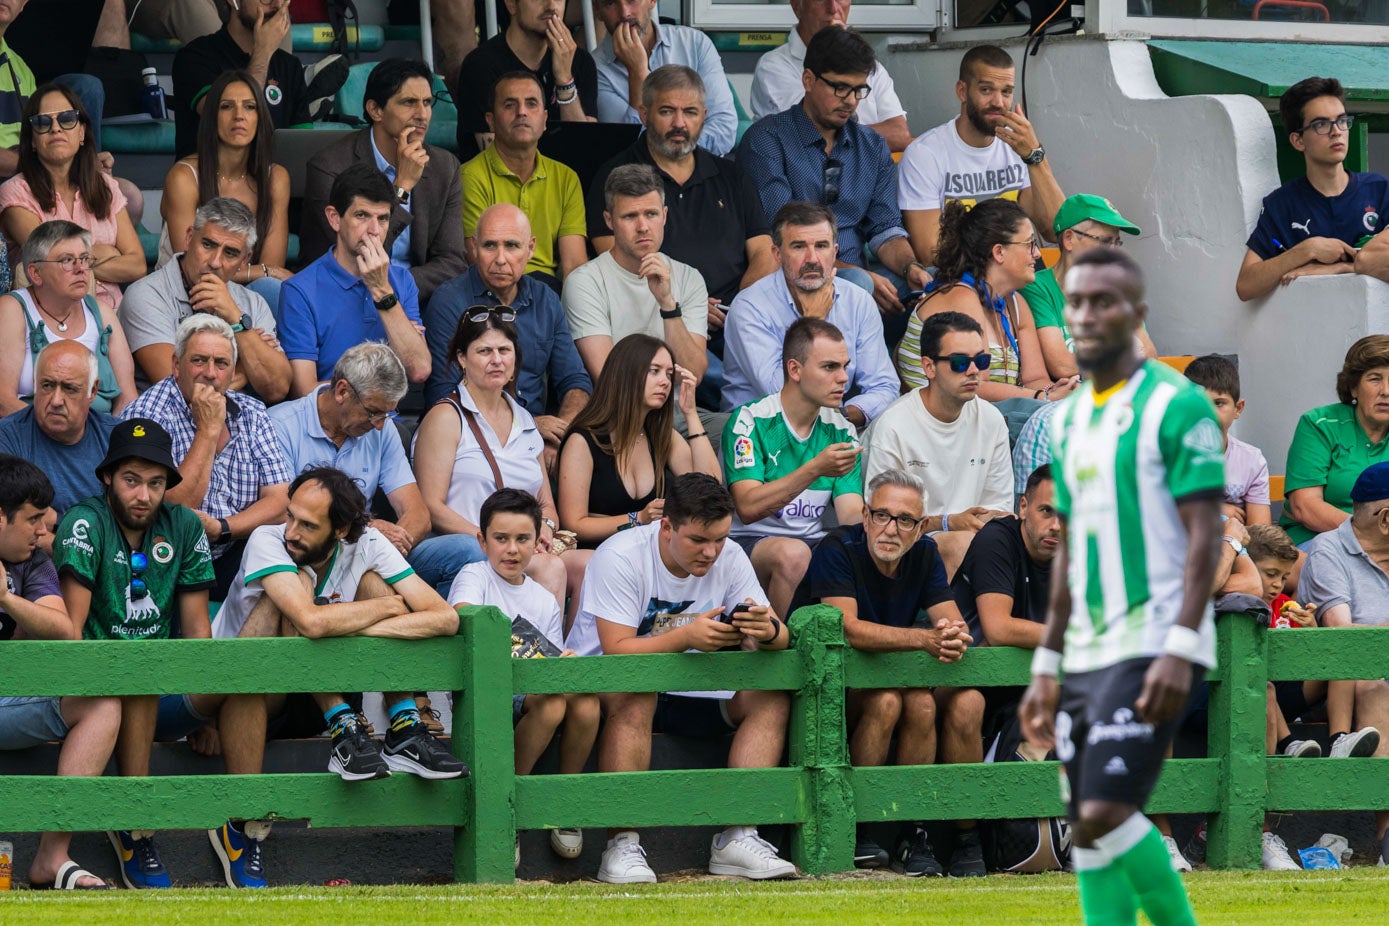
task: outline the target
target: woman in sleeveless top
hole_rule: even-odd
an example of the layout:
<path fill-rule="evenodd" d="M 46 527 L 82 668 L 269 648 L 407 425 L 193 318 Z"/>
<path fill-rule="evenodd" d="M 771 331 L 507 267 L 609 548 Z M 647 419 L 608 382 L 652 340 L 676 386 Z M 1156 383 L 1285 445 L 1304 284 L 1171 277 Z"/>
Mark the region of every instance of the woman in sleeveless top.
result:
<path fill-rule="evenodd" d="M 44 84 L 28 99 L 21 122 L 18 154 L 19 172 L 0 187 L 0 221 L 14 256 L 41 223 L 56 219 L 68 220 L 90 232 L 91 271 L 83 276 L 92 281 L 98 304 L 113 311 L 119 307 L 122 296 L 121 285 L 143 278 L 146 271 L 144 252 L 117 181 L 100 166 L 88 116 L 77 96 L 58 84 Z"/>
<path fill-rule="evenodd" d="M 544 441 L 532 416 L 514 399 L 514 381 L 520 358 L 513 311 L 507 307 L 475 307 L 464 312 L 448 350 L 463 373 L 456 393 L 434 405 L 424 416 L 414 438 L 413 457 L 417 483 L 431 516 L 433 535 L 416 546 L 408 559 L 419 575 L 445 595 L 461 567 L 485 558 L 476 539 L 482 502 L 502 487 L 524 490 L 537 498 L 547 521 L 538 539 L 538 551 L 526 573 L 555 594 L 560 606 L 564 607 L 565 569 L 558 557 L 548 554 L 556 514 L 543 464 Z"/>
<path fill-rule="evenodd" d="M 98 368 L 97 396 L 90 408 L 116 415 L 136 397 L 133 360 L 114 311 L 87 294 L 87 271 L 91 261 L 91 235 L 84 229 L 68 221 L 59 220 L 41 223 L 29 236 L 20 256 L 30 286 L 0 297 L 0 414 L 8 415 L 31 404 L 35 389 L 34 366 L 38 353 L 51 342 L 62 339 L 76 340 L 95 354 Z"/>
<path fill-rule="evenodd" d="M 175 253 L 185 251 L 197 208 L 215 197 L 228 196 L 243 202 L 255 214 L 257 239 L 246 269 L 235 280 L 261 294 L 274 310 L 278 305 L 279 283 L 293 275 L 285 268 L 289 235 L 288 214 L 290 187 L 288 171 L 273 162 L 273 122 L 263 96 L 253 90 L 256 81 L 245 71 L 226 71 L 214 82 L 206 94 L 199 125 L 197 152 L 175 163 L 166 175 L 160 209 L 165 224 L 161 234 L 159 262 L 160 267 Z"/>
<path fill-rule="evenodd" d="M 618 531 L 661 520 L 666 481 L 694 470 L 722 479 L 719 461 L 695 409 L 696 380 L 691 372 L 675 364 L 672 351 L 661 339 L 637 333 L 620 340 L 609 355 L 589 402 L 573 421 L 560 449 L 559 507 L 561 526 L 577 533 L 582 548 L 564 556 L 570 588 L 577 590 L 593 548 Z M 673 429 L 677 402 L 692 430 L 688 440 Z"/>
<path fill-rule="evenodd" d="M 1052 381 L 1047 375 L 1030 309 L 1017 290 L 1034 279 L 1039 248 L 1031 221 L 1016 202 L 994 198 L 968 209 L 956 202 L 947 203 L 942 212 L 937 260 L 938 271 L 930 294 L 915 309 L 896 354 L 897 372 L 909 389 L 925 385 L 921 364 L 920 337 L 924 318 L 940 312 L 958 311 L 976 320 L 984 330 L 992 360 L 977 395 L 995 404 L 1008 420 L 1013 439 L 1028 417 L 1045 402 L 1060 400 L 1078 385 L 1077 376 Z"/>

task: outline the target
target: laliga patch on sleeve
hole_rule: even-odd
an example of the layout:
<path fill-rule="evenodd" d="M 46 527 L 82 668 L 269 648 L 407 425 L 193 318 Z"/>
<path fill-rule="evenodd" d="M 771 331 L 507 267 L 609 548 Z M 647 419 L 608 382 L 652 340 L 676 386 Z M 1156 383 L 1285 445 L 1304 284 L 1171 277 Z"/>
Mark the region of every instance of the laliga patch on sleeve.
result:
<path fill-rule="evenodd" d="M 747 436 L 741 436 L 735 440 L 733 448 L 734 458 L 733 463 L 734 469 L 750 468 L 754 466 L 754 454 L 752 441 Z"/>

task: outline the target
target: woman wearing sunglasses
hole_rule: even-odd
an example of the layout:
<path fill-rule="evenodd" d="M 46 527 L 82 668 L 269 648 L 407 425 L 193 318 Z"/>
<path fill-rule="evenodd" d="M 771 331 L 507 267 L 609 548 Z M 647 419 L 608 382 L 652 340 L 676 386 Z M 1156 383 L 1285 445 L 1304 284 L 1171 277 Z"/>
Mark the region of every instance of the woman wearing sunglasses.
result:
<path fill-rule="evenodd" d="M 921 329 L 924 319 L 939 312 L 958 311 L 972 318 L 983 327 L 990 357 L 985 380 L 980 383 L 978 395 L 996 405 L 1008 421 L 1011 440 L 1015 439 L 1028 418 L 1042 403 L 1061 399 L 1078 385 L 1078 376 L 1052 380 L 1047 374 L 1030 308 L 1017 291 L 1035 279 L 1035 265 L 1041 251 L 1031 222 L 1017 202 L 993 198 L 969 209 L 957 202 L 948 202 L 942 212 L 937 257 L 938 271 L 930 291 L 914 311 L 896 353 L 896 366 L 905 386 L 915 389 L 925 385 L 921 364 Z"/>
<path fill-rule="evenodd" d="M 73 222 L 91 233 L 91 276 L 97 301 L 103 308 L 118 309 L 122 296 L 120 285 L 140 279 L 146 274 L 145 257 L 135 227 L 127 211 L 127 201 L 115 178 L 101 169 L 88 117 L 78 97 L 68 88 L 52 83 L 39 87 L 26 104 L 21 125 L 18 159 L 19 172 L 0 187 L 0 221 L 12 255 L 19 250 L 39 224 L 56 219 Z"/>
<path fill-rule="evenodd" d="M 38 354 L 50 343 L 65 339 L 81 343 L 95 356 L 97 370 L 96 397 L 90 407 L 95 411 L 117 414 L 136 397 L 134 363 L 115 310 L 101 304 L 87 292 L 94 245 L 89 231 L 64 219 L 42 223 L 31 232 L 18 256 L 29 285 L 0 297 L 0 415 L 12 414 L 32 403 L 37 388 L 52 392 L 52 382 L 35 383 L 35 365 Z M 49 411 L 59 413 L 54 405 Z"/>
<path fill-rule="evenodd" d="M 699 423 L 695 402 L 696 379 L 691 372 L 675 364 L 671 350 L 659 338 L 634 333 L 620 340 L 609 354 L 590 401 L 574 419 L 561 447 L 558 507 L 561 525 L 577 534 L 581 548 L 563 557 L 571 590 L 577 590 L 593 549 L 617 531 L 661 519 L 666 480 L 696 470 L 723 481 L 720 463 L 706 432 L 697 428 L 688 440 L 673 428 L 677 403 L 688 422 Z"/>
<path fill-rule="evenodd" d="M 197 152 L 178 161 L 166 174 L 160 208 L 164 223 L 160 241 L 159 266 L 187 247 L 197 208 L 220 195 L 234 198 L 245 204 L 256 217 L 257 244 L 245 269 L 235 280 L 262 295 L 274 311 L 278 308 L 280 283 L 292 275 L 286 268 L 289 233 L 288 217 L 290 182 L 286 168 L 272 162 L 274 124 L 263 95 L 253 90 L 256 84 L 247 71 L 224 71 L 208 90 L 198 129 Z"/>
<path fill-rule="evenodd" d="M 433 535 L 417 545 L 408 559 L 418 575 L 446 594 L 462 566 L 485 559 L 477 538 L 482 503 L 501 487 L 520 489 L 538 498 L 544 518 L 537 551 L 526 572 L 564 604 L 566 570 L 559 557 L 549 554 L 556 513 L 543 463 L 544 441 L 533 417 L 514 398 L 516 372 L 520 362 L 514 310 L 507 306 L 473 306 L 463 312 L 447 353 L 462 372 L 455 392 L 434 405 L 424 416 L 415 435 L 412 454 L 417 483 L 431 516 Z"/>

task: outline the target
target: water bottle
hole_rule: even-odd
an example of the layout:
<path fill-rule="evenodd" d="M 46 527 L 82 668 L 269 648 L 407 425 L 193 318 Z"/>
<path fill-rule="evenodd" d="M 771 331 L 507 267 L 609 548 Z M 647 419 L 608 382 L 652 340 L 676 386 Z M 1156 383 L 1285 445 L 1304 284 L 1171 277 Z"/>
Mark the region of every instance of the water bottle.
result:
<path fill-rule="evenodd" d="M 157 72 L 154 67 L 148 67 L 142 70 L 142 79 L 144 86 L 141 96 L 143 110 L 157 120 L 164 120 L 168 118 L 164 92 L 158 81 Z"/>

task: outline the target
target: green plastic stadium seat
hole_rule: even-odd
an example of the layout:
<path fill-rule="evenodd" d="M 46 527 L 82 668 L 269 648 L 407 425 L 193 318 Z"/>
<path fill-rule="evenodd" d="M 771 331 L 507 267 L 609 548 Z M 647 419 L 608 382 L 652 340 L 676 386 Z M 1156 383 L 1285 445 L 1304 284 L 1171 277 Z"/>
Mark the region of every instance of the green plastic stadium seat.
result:
<path fill-rule="evenodd" d="M 180 42 L 176 39 L 157 38 L 132 32 L 130 36 L 132 50 L 145 54 L 174 54 L 182 47 Z"/>
<path fill-rule="evenodd" d="M 172 156 L 175 151 L 175 123 L 171 119 L 166 121 L 116 125 L 104 124 L 102 128 L 103 146 L 114 154 L 166 154 Z"/>
<path fill-rule="evenodd" d="M 363 96 L 368 75 L 378 62 L 363 62 L 351 66 L 348 78 L 335 97 L 335 109 L 339 114 L 352 116 L 365 121 L 363 106 Z M 457 153 L 456 131 L 458 115 L 456 107 L 451 101 L 442 98 L 436 100 L 429 131 L 426 137 L 426 143 Z M 445 92 L 446 88 L 442 78 L 436 73 L 433 77 L 433 88 L 436 93 Z"/>
<path fill-rule="evenodd" d="M 734 101 L 737 120 L 737 130 L 735 144 L 740 140 L 747 129 L 753 124 L 754 120 L 744 107 L 731 81 L 726 79 Z"/>

